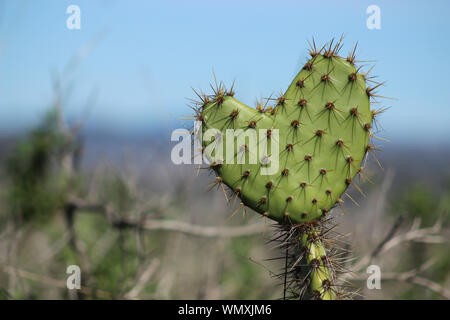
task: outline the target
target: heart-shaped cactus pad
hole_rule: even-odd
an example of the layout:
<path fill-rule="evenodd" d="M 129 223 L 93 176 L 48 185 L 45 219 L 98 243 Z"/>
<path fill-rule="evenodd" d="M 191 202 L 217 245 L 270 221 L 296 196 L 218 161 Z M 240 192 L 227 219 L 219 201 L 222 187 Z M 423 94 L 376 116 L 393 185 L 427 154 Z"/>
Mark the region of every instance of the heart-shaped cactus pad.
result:
<path fill-rule="evenodd" d="M 234 90 L 228 90 L 222 85 L 215 86 L 213 95 L 200 95 L 202 102 L 197 111 L 197 119 L 202 122 L 202 151 L 217 176 L 218 181 L 225 183 L 241 200 L 243 204 L 272 219 L 281 222 L 301 223 L 317 220 L 339 202 L 343 193 L 351 185 L 368 150 L 373 115 L 370 109 L 371 88 L 366 86 L 365 76 L 354 65 L 354 53 L 347 58 L 338 56 L 339 45 L 310 52 L 311 58 L 293 80 L 286 92 L 273 100 L 273 106 L 260 105 L 253 109 L 234 98 Z"/>

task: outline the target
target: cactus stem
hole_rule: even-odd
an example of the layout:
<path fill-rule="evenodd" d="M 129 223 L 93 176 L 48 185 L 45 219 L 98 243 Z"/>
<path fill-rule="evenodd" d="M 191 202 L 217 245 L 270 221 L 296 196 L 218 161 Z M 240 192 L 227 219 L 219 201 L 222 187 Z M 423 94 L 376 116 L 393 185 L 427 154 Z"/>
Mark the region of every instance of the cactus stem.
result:
<path fill-rule="evenodd" d="M 310 280 L 309 288 L 314 299 L 328 300 L 332 300 L 336 299 L 336 295 L 331 288 L 331 284 L 334 283 L 333 274 L 332 270 L 326 265 L 326 250 L 321 239 L 318 236 L 319 232 L 317 228 L 313 227 L 312 229 L 307 228 L 307 231 L 302 235 L 301 240 L 302 245 L 307 248 L 306 261 L 311 268 L 309 276 Z"/>
<path fill-rule="evenodd" d="M 288 292 L 293 295 L 289 298 L 332 300 L 338 299 L 344 296 L 344 292 L 341 292 L 336 284 L 336 271 L 341 270 L 339 266 L 342 257 L 345 253 L 341 250 L 336 251 L 336 248 L 327 248 L 333 243 L 326 240 L 335 238 L 334 229 L 335 225 L 327 226 L 332 219 L 324 219 L 317 221 L 294 225 L 280 224 L 280 235 L 276 235 L 270 241 L 280 243 L 278 247 L 285 250 L 286 255 L 273 259 L 284 259 L 284 272 L 277 276 L 284 278 L 284 298 Z"/>

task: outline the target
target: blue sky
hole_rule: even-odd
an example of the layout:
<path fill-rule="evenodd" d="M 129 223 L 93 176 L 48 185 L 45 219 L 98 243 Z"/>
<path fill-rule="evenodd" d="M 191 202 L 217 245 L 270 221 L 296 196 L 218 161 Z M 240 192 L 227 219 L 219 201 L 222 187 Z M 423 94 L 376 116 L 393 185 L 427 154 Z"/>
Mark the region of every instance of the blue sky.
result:
<path fill-rule="evenodd" d="M 164 126 L 173 126 L 177 117 L 189 114 L 185 98 L 194 96 L 190 87 L 207 88 L 212 78 L 212 71 L 227 84 L 236 79 L 237 98 L 251 106 L 257 97 L 265 97 L 286 87 L 307 57 L 307 40 L 314 36 L 319 43 L 346 33 L 345 54 L 354 42 L 359 41 L 359 55 L 362 60 L 376 60 L 374 71 L 385 84 L 380 93 L 398 100 L 384 100 L 383 105 L 392 108 L 383 116 L 384 137 L 402 142 L 443 142 L 450 136 L 450 91 L 449 28 L 450 2 L 446 1 L 193 1 L 55 0 L 3 0 L 0 4 L 0 131 L 17 131 L 35 123 L 53 99 L 52 74 L 62 73 L 72 56 L 80 52 L 87 53 L 77 68 L 66 77 L 65 83 L 71 90 L 66 102 L 67 113 L 74 119 L 83 114 L 92 92 L 96 93 L 95 104 L 90 114 L 88 126 L 92 128 L 103 128 L 124 133 Z M 66 25 L 66 7 L 76 3 L 81 9 L 81 30 L 67 30 Z M 366 8 L 373 3 L 381 8 L 381 30 L 366 29 Z"/>

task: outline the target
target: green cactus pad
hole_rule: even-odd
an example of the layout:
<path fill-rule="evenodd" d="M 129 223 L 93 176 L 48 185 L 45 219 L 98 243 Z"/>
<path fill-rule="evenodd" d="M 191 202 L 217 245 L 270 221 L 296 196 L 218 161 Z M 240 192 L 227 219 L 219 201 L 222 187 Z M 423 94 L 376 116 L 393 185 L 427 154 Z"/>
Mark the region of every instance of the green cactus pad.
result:
<path fill-rule="evenodd" d="M 203 103 L 197 118 L 203 122 L 202 130 L 204 135 L 209 128 L 221 131 L 210 139 L 203 138 L 203 152 L 207 151 L 208 146 L 216 145 L 220 139 L 227 146 L 227 139 L 234 139 L 234 150 L 223 149 L 223 155 L 215 153 L 209 155 L 211 166 L 223 182 L 232 189 L 245 205 L 274 220 L 281 222 L 303 223 L 318 219 L 339 201 L 341 196 L 353 181 L 368 148 L 372 118 L 370 107 L 371 88 L 366 88 L 365 76 L 356 69 L 353 57 L 343 58 L 337 55 L 337 47 L 311 52 L 311 58 L 293 80 L 286 92 L 274 100 L 274 107 L 253 109 L 235 99 L 233 90 L 228 91 L 221 86 L 216 87 L 214 96 L 202 96 Z M 266 129 L 268 154 L 272 156 L 275 142 L 279 145 L 278 158 L 278 170 L 268 175 L 263 175 L 260 170 L 276 163 L 260 164 L 260 157 L 263 147 L 259 129 Z M 251 148 L 250 142 L 238 145 L 239 136 L 227 137 L 226 129 L 243 129 L 242 135 L 248 134 L 252 131 L 256 132 L 258 149 Z M 250 160 L 257 155 L 258 162 L 252 164 Z M 278 129 L 279 136 L 271 135 L 274 129 Z"/>

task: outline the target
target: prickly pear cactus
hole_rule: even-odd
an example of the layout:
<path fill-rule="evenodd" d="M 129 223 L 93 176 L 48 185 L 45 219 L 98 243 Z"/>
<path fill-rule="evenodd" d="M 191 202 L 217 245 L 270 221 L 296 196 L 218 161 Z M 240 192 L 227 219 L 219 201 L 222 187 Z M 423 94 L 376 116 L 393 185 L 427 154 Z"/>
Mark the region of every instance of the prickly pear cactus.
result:
<path fill-rule="evenodd" d="M 296 76 L 284 94 L 270 100 L 274 102 L 272 106 L 259 105 L 254 109 L 235 99 L 233 89 L 227 91 L 223 85 L 216 85 L 213 96 L 199 94 L 201 101 L 196 113 L 197 119 L 202 122 L 203 141 L 202 150 L 217 176 L 217 180 L 228 186 L 244 205 L 283 225 L 306 225 L 320 221 L 329 210 L 342 202 L 341 197 L 349 186 L 359 189 L 354 183 L 354 178 L 362 169 L 361 164 L 367 152 L 374 148 L 370 144 L 372 122 L 375 114 L 370 108 L 370 97 L 375 96 L 374 89 L 379 86 L 366 87 L 367 75 L 361 73 L 355 65 L 354 49 L 347 58 L 339 57 L 338 52 L 342 45 L 340 41 L 334 45 L 332 41 L 317 51 L 314 43 L 310 53 L 311 57 Z M 311 268 L 309 286 L 317 298 L 334 299 L 335 295 L 329 290 L 334 282 L 333 270 L 323 263 L 326 253 L 319 229 L 307 227 L 296 239 L 306 251 L 303 258 Z"/>

